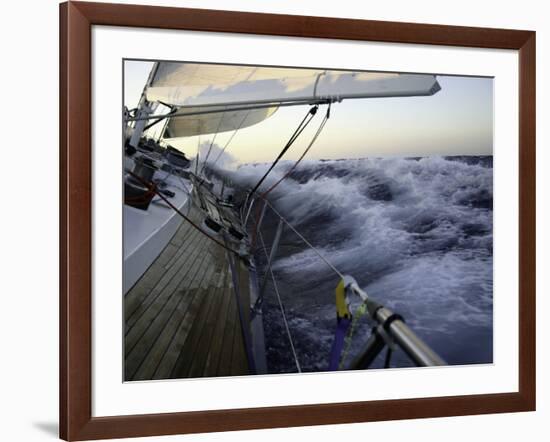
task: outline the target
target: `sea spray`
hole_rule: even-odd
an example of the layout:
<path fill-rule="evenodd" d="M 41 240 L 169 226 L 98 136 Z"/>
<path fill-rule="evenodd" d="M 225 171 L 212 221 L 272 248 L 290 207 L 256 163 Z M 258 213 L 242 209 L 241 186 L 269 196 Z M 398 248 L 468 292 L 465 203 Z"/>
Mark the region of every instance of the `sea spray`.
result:
<path fill-rule="evenodd" d="M 492 254 L 492 157 L 427 157 L 423 158 L 379 158 L 305 161 L 269 195 L 270 203 L 342 272 L 354 276 L 367 293 L 401 314 L 412 328 L 450 364 L 492 363 L 492 315 L 493 311 Z M 289 229 L 285 229 L 273 267 L 300 362 L 305 371 L 326 370 L 335 323 L 334 290 L 339 278 Z M 295 371 L 272 283 L 267 285 L 264 319 L 269 370 L 274 373 Z M 268 168 L 269 164 L 245 164 L 233 172 L 225 171 L 235 183 L 244 188 L 253 186 Z M 350 358 L 359 352 L 370 334 L 371 325 L 363 319 L 355 335 Z M 262 237 L 269 248 L 277 220 L 269 211 L 262 226 Z M 264 191 L 286 173 L 293 162 L 279 163 L 263 186 Z M 401 354 L 396 354 L 391 366 L 411 366 L 410 362 Z M 265 263 L 265 255 L 261 246 L 254 255 L 261 269 Z"/>

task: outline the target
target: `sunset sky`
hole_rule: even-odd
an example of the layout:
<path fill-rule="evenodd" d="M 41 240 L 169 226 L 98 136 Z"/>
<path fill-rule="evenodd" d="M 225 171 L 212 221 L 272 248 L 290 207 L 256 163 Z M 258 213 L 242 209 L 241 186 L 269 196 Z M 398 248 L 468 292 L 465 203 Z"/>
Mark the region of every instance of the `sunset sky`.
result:
<path fill-rule="evenodd" d="M 483 155 L 491 155 L 493 150 L 493 78 L 437 76 L 441 91 L 432 96 L 424 97 L 350 99 L 332 105 L 331 116 L 322 134 L 306 158 L 317 159 L 356 158 L 374 156 Z M 276 157 L 307 111 L 307 106 L 280 108 L 270 117 L 257 125 L 241 129 L 232 140 L 228 151 L 238 163 L 271 161 Z M 124 84 L 124 99 L 126 107 L 131 108 L 136 106 L 152 66 L 153 62 L 125 61 Z M 284 159 L 298 159 L 319 125 L 324 114 L 324 105 L 307 129 L 287 153 Z M 190 157 L 194 157 L 197 149 L 198 137 L 181 138 L 171 144 L 183 151 Z M 215 144 L 223 146 L 233 132 L 223 132 L 216 137 Z M 209 144 L 214 135 L 202 135 L 199 142 Z"/>

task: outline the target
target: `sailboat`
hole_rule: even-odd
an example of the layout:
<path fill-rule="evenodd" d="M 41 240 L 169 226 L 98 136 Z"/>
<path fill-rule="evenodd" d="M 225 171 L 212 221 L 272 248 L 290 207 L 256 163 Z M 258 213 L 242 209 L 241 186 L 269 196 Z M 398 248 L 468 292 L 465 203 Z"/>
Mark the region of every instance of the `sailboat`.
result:
<path fill-rule="evenodd" d="M 335 275 L 335 325 L 334 342 L 327 363 L 327 370 L 368 368 L 386 347 L 386 367 L 392 352 L 399 347 L 417 366 L 440 365 L 446 363 L 408 327 L 402 317 L 379 304 L 360 288 L 353 277 L 342 273 L 269 202 L 269 193 L 286 178 L 313 146 L 330 118 L 331 109 L 343 100 L 377 98 L 432 96 L 441 89 L 435 75 L 164 62 L 155 62 L 136 108 L 124 110 L 124 249 L 125 381 L 260 374 L 267 373 L 262 304 L 267 278 L 276 278 L 271 270 L 283 229 L 291 229 Z M 239 189 L 215 165 L 238 131 L 263 122 L 283 107 L 302 106 L 306 114 L 262 178 L 251 188 Z M 321 123 L 302 155 L 281 179 L 267 186 L 269 174 L 317 114 L 322 114 Z M 374 324 L 372 335 L 353 362 L 344 362 L 342 355 L 352 343 L 350 334 L 354 321 L 365 314 Z M 202 159 L 199 152 L 182 152 L 170 144 L 174 138 L 212 136 L 210 147 Z M 266 210 L 278 219 L 273 243 L 267 248 L 261 231 Z M 224 132 L 232 133 L 222 150 L 214 155 L 212 148 L 216 134 Z M 297 372 L 301 371 L 286 318 L 285 325 Z M 254 257 L 261 245 L 266 255 L 261 269 Z M 351 312 L 351 299 L 361 299 L 358 311 Z M 284 308 L 279 296 L 280 311 L 284 319 Z M 153 129 L 159 135 L 151 138 Z"/>

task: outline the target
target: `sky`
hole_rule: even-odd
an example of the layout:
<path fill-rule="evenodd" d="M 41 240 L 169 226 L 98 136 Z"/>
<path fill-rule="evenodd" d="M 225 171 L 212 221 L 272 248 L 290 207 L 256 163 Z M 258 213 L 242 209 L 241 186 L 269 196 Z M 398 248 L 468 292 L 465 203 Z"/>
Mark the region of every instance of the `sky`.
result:
<path fill-rule="evenodd" d="M 332 105 L 330 118 L 321 135 L 308 153 L 307 159 L 328 159 L 397 156 L 414 157 L 436 155 L 493 155 L 493 78 L 446 76 L 436 76 L 442 89 L 433 96 L 422 97 L 348 99 Z M 238 131 L 227 150 L 237 163 L 263 162 L 272 160 L 277 156 L 309 108 L 302 106 L 280 108 L 269 118 L 256 125 Z M 125 61 L 124 80 L 124 100 L 127 107 L 132 108 L 137 105 L 153 63 L 141 61 Z M 286 154 L 284 159 L 297 159 L 306 147 L 324 116 L 323 106 L 309 126 Z M 214 134 L 197 137 L 182 138 L 170 143 L 191 157 L 195 156 L 198 144 L 211 144 Z M 215 144 L 223 147 L 233 132 L 225 132 L 216 135 Z"/>

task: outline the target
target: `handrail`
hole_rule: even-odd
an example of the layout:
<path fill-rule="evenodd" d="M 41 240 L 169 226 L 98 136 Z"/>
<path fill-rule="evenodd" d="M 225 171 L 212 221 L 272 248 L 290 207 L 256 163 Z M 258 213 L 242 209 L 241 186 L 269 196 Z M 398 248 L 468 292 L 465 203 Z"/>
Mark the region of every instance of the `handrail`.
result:
<path fill-rule="evenodd" d="M 403 351 L 419 366 L 439 366 L 446 365 L 445 361 L 441 358 L 421 339 L 411 330 L 400 316 L 396 316 L 392 311 L 382 306 L 376 313 L 376 318 L 379 323 L 383 325 L 385 329 L 396 342 Z"/>
<path fill-rule="evenodd" d="M 438 355 L 406 325 L 402 316 L 393 312 L 370 297 L 365 291 L 360 288 L 352 277 L 347 276 L 345 280 L 349 283 L 346 287 L 346 294 L 354 294 L 361 298 L 366 307 L 367 314 L 376 324 L 363 352 L 355 359 L 350 368 L 355 369 L 367 369 L 386 345 L 390 354 L 396 346 L 400 347 L 417 366 L 439 366 L 446 365 L 445 361 Z M 389 358 L 385 365 L 389 365 Z"/>

